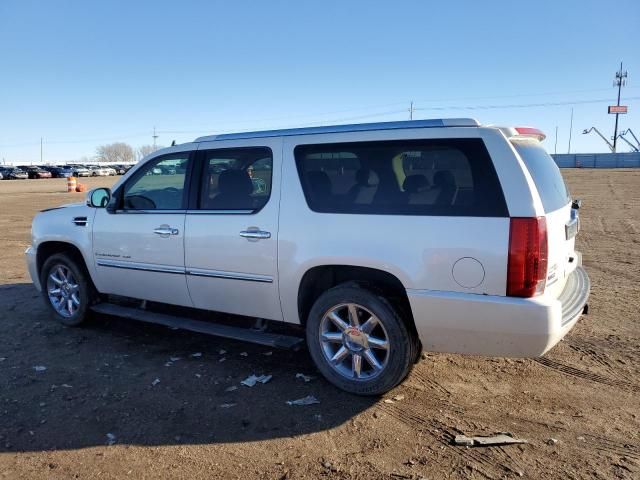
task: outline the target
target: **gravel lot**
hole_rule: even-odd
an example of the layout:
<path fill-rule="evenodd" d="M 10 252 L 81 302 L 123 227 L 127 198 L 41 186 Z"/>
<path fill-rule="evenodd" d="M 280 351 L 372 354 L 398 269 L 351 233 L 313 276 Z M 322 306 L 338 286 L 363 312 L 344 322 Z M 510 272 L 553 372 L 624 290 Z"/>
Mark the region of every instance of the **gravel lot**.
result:
<path fill-rule="evenodd" d="M 593 284 L 589 312 L 569 335 L 544 358 L 517 360 L 426 354 L 403 384 L 383 398 L 358 398 L 342 393 L 318 377 L 306 352 L 292 353 L 107 317 L 97 318 L 84 328 L 67 329 L 50 320 L 39 295 L 30 284 L 23 259 L 33 215 L 42 208 L 83 200 L 83 194 L 67 194 L 65 180 L 0 181 L 0 477 L 7 478 L 272 478 L 536 478 L 640 478 L 640 170 L 564 170 L 573 195 L 583 199 L 582 230 L 577 240 Z M 485 434 L 507 431 L 530 442 L 525 445 L 490 448 L 463 448 L 449 444 L 455 434 Z M 253 373 L 274 375 L 272 381 L 249 388 L 239 382 Z M 309 406 L 287 406 L 286 400 L 315 395 L 322 403 Z M 91 186 L 113 184 L 113 178 L 81 180 Z M 308 383 L 295 376 L 297 372 L 316 377 Z"/>

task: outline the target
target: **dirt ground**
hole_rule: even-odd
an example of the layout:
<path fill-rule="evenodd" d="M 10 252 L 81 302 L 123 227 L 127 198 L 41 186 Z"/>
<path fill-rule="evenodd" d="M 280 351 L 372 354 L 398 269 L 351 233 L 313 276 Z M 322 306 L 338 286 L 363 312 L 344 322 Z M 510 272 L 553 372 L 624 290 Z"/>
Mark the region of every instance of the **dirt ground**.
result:
<path fill-rule="evenodd" d="M 563 170 L 574 197 L 583 198 L 582 229 L 577 241 L 593 284 L 589 316 L 583 317 L 570 334 L 544 358 L 517 360 L 426 354 L 403 384 L 382 398 L 360 398 L 345 394 L 318 377 L 306 352 L 292 353 L 102 316 L 82 328 L 65 328 L 50 320 L 37 291 L 30 285 L 23 258 L 33 215 L 40 209 L 83 199 L 82 194 L 66 194 L 64 180 L 0 181 L 0 478 L 239 478 L 355 478 L 489 478 L 640 478 L 640 170 Z M 526 445 L 486 448 L 460 448 L 449 443 L 456 434 L 485 434 L 506 431 L 529 441 Z M 273 375 L 271 382 L 248 388 L 238 383 L 252 373 Z M 287 406 L 286 400 L 315 395 L 322 403 L 309 406 Z M 83 183 L 109 185 L 114 179 L 89 179 Z M 316 377 L 307 383 L 295 376 L 297 372 Z"/>

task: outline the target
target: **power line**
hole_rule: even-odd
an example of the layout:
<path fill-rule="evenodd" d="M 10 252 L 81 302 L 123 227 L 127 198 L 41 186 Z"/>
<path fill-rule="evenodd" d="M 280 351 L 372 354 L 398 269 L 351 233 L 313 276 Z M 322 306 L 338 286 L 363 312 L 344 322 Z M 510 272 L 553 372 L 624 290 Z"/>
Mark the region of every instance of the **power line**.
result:
<path fill-rule="evenodd" d="M 425 107 L 416 107 L 413 101 L 412 111 L 478 110 L 529 108 L 555 106 L 591 104 L 609 102 L 609 99 L 591 99 L 589 100 L 581 100 L 511 104 L 467 105 L 460 105 Z M 408 112 L 405 108 L 390 110 L 340 118 L 326 119 L 318 121 L 283 125 L 270 128 L 292 128 L 300 126 L 310 126 L 334 123 L 339 123 Z M 48 145 L 57 145 L 100 142 L 105 141 L 113 141 L 143 137 L 145 133 L 95 138 L 60 140 L 55 140 L 44 142 Z M 193 130 L 158 130 L 154 129 L 154 140 L 159 137 L 158 133 L 171 134 L 169 133 L 190 134 L 215 131 L 218 128 L 212 128 Z M 3 148 L 37 145 L 35 141 L 21 143 L 0 145 Z M 627 100 L 639 100 L 640 96 L 627 97 Z M 316 114 L 321 117 L 324 114 Z"/>
<path fill-rule="evenodd" d="M 574 105 L 600 103 L 610 102 L 610 99 L 594 99 L 592 100 L 578 100 L 570 101 L 548 102 L 517 104 L 495 105 L 458 106 L 426 107 L 417 108 L 414 110 L 469 110 L 500 109 L 523 108 L 536 107 L 551 106 Z M 640 99 L 640 95 L 635 97 L 628 97 L 628 100 L 635 100 Z"/>

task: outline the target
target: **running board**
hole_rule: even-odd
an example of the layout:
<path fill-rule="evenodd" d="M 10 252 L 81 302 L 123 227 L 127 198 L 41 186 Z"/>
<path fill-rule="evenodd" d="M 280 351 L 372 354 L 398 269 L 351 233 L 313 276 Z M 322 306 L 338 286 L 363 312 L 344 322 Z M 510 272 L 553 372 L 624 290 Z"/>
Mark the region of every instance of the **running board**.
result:
<path fill-rule="evenodd" d="M 298 337 L 271 333 L 244 328 L 190 319 L 191 318 L 170 315 L 133 308 L 110 303 L 100 303 L 91 307 L 92 311 L 102 314 L 116 316 L 138 321 L 162 325 L 175 328 L 258 344 L 277 348 L 295 350 L 300 349 L 303 342 L 302 338 Z"/>

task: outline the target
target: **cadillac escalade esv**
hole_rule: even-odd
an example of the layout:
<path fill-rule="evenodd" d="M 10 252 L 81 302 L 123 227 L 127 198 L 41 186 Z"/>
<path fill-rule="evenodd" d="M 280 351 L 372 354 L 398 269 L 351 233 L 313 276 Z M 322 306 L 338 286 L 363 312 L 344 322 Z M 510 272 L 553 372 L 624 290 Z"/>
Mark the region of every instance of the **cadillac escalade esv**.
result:
<path fill-rule="evenodd" d="M 67 325 L 78 325 L 94 311 L 279 346 L 297 346 L 303 338 L 320 372 L 336 386 L 356 394 L 380 394 L 403 381 L 422 350 L 496 356 L 542 356 L 571 329 L 585 310 L 591 284 L 574 245 L 579 228 L 579 201 L 572 200 L 557 166 L 541 145 L 544 135 L 536 129 L 484 126 L 471 119 L 438 119 L 238 133 L 203 137 L 150 154 L 112 187 L 89 191 L 86 203 L 41 211 L 33 220 L 32 243 L 26 253 L 30 275 L 56 318 Z M 210 322 L 145 308 L 148 302 L 261 319 L 259 329 Z M 300 338 L 273 331 L 283 324 L 299 325 Z M 131 301 L 125 306 L 114 301 L 123 297 Z"/>

